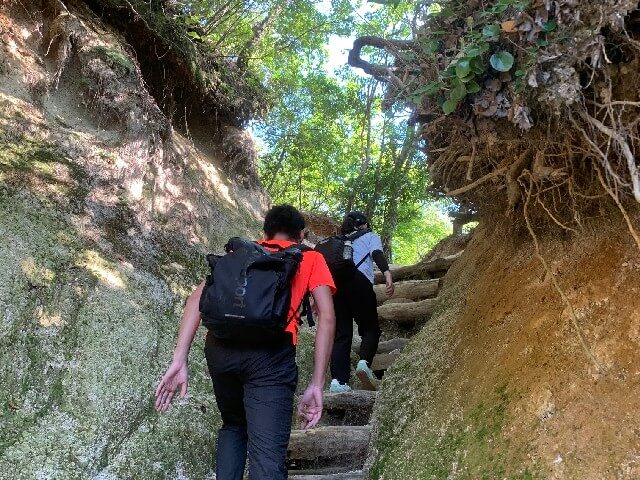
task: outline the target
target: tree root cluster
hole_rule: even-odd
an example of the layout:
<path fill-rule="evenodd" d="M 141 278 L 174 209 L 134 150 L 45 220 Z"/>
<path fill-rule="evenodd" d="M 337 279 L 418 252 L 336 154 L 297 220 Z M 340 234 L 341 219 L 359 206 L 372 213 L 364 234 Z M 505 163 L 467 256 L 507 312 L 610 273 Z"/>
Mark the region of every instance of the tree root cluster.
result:
<path fill-rule="evenodd" d="M 422 123 L 420 132 L 426 144 L 433 189 L 487 218 L 509 216 L 509 223 L 524 227 L 524 203 L 527 198 L 530 224 L 535 231 L 554 229 L 575 233 L 584 228 L 589 219 L 610 216 L 616 208 L 621 211 L 635 240 L 640 245 L 636 222 L 640 201 L 640 175 L 637 157 L 640 146 L 640 104 L 638 100 L 640 60 L 640 12 L 636 1 L 590 3 L 552 2 L 534 2 L 539 11 L 547 7 L 562 34 L 552 38 L 550 46 L 540 50 L 528 69 L 524 87 L 516 88 L 514 76 L 488 71 L 482 81 L 481 92 L 467 97 L 454 114 L 444 115 L 432 98 L 424 95 L 419 103 L 414 103 L 415 119 Z M 388 93 L 397 101 L 408 101 L 408 92 L 417 85 L 425 85 L 434 80 L 445 56 L 439 54 L 435 60 L 405 54 L 418 51 L 429 37 L 428 23 L 418 32 L 414 43 L 366 38 L 357 40 L 350 58 L 352 64 L 389 83 Z M 363 45 L 384 49 L 396 55 L 395 66 L 387 68 L 369 64 L 359 57 Z M 478 110 L 478 103 L 489 90 L 493 97 L 501 93 L 510 105 L 504 112 Z M 527 46 L 512 35 L 513 50 Z M 485 2 L 488 9 L 494 2 Z"/>

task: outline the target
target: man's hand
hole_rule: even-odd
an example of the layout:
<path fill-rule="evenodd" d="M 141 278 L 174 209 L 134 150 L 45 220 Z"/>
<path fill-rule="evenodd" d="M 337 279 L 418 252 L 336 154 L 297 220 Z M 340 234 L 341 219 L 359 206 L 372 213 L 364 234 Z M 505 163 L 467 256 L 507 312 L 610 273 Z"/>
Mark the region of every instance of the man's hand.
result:
<path fill-rule="evenodd" d="M 300 399 L 298 407 L 298 415 L 301 419 L 302 427 L 305 430 L 312 428 L 318 423 L 322 415 L 323 403 L 322 389 L 319 387 L 311 384 L 306 390 Z"/>
<path fill-rule="evenodd" d="M 394 294 L 395 290 L 395 286 L 394 286 L 392 277 L 391 272 L 388 270 L 384 272 L 384 273 L 386 288 L 386 293 L 388 297 L 390 297 Z"/>
<path fill-rule="evenodd" d="M 182 399 L 186 396 L 188 387 L 188 367 L 186 361 L 173 361 L 161 379 L 155 394 L 156 400 L 155 407 L 158 412 L 165 412 L 169 407 L 176 391 L 180 388 L 180 398 Z"/>

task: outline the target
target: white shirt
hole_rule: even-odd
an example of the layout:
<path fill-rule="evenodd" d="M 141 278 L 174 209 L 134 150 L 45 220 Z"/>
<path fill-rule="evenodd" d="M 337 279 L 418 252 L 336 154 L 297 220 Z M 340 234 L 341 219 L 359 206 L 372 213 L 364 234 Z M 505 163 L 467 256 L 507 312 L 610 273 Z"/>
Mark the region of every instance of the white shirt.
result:
<path fill-rule="evenodd" d="M 369 280 L 373 285 L 374 281 L 374 262 L 371 254 L 376 250 L 384 251 L 380 237 L 375 232 L 369 232 L 353 241 L 353 258 L 356 265 L 364 258 L 368 255 L 367 257 L 358 268 Z"/>

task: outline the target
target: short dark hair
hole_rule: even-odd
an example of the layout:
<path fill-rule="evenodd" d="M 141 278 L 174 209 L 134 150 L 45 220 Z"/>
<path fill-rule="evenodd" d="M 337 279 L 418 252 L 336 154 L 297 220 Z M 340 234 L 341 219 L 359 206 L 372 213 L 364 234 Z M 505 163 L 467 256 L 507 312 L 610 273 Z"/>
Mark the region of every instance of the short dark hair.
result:
<path fill-rule="evenodd" d="M 290 238 L 297 239 L 305 228 L 305 220 L 301 213 L 294 207 L 287 204 L 273 206 L 267 213 L 265 217 L 263 229 L 268 239 L 272 238 L 279 233 L 284 233 Z"/>

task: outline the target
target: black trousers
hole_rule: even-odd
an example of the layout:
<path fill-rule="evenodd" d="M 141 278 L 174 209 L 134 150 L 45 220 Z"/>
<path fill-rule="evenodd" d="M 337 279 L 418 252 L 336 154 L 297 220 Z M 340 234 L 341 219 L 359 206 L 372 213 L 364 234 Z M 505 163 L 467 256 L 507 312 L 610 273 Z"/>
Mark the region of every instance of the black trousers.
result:
<path fill-rule="evenodd" d="M 223 424 L 218 437 L 216 460 L 216 479 L 221 480 L 242 480 L 248 453 L 250 480 L 287 480 L 286 455 L 291 429 L 294 395 L 298 379 L 298 374 L 295 358 L 295 347 L 289 342 L 273 347 L 250 347 L 225 344 L 208 335 L 205 350 L 206 358 Z"/>
<path fill-rule="evenodd" d="M 350 377 L 350 355 L 353 336 L 353 320 L 358 325 L 358 332 L 362 339 L 360 351 L 360 358 L 366 360 L 370 366 L 378 348 L 381 331 L 379 325 L 377 311 L 377 301 L 372 285 L 365 275 L 358 270 L 352 280 L 344 282 L 337 282 L 337 291 L 334 297 L 334 305 L 336 317 L 336 331 L 331 363 L 331 376 L 342 383 L 347 383 Z"/>

